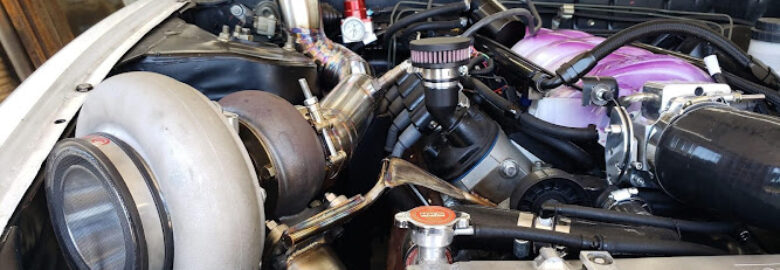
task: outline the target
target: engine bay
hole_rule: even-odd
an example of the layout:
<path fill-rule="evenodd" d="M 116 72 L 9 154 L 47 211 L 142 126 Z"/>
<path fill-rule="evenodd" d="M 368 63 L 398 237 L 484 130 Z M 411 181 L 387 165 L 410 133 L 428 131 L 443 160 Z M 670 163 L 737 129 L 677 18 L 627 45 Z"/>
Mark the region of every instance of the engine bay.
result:
<path fill-rule="evenodd" d="M 93 62 L 70 61 L 85 68 L 105 68 L 105 74 L 76 70 L 90 79 L 80 80 L 51 73 L 66 57 L 54 58 L 26 82 L 28 88 L 44 89 L 38 82 L 69 88 L 66 96 L 17 91 L 0 105 L 0 125 L 7 125 L 30 96 L 55 100 L 28 102 L 69 109 L 71 113 L 29 112 L 0 134 L 0 162 L 9 161 L 3 189 L 20 194 L 7 219 L 0 243 L 0 269 L 643 269 L 776 269 L 780 264 L 780 46 L 780 19 L 752 14 L 730 15 L 719 1 L 556 1 L 236 0 L 146 1 L 134 3 L 113 16 L 139 17 L 153 9 L 161 14 L 132 26 L 90 30 L 84 40 L 99 34 L 126 36 L 128 44 L 113 46 Z M 57 128 L 29 130 L 48 139 L 25 137 L 18 126 L 41 119 Z M 40 145 L 28 152 L 6 146 L 23 141 Z M 12 165 L 11 160 L 31 160 L 24 166 Z M 12 197 L 0 194 L 3 204 Z"/>

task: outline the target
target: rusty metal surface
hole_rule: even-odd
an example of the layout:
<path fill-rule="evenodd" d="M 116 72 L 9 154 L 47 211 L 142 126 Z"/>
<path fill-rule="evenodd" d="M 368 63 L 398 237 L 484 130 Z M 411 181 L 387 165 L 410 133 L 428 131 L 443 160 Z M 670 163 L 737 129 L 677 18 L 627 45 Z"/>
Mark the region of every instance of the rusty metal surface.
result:
<path fill-rule="evenodd" d="M 325 171 L 326 165 L 322 146 L 314 130 L 310 124 L 292 104 L 280 97 L 270 93 L 259 91 L 240 91 L 226 96 L 219 101 L 224 110 L 238 114 L 241 121 L 247 132 L 240 132 L 243 140 L 249 151 L 261 178 L 261 185 L 269 191 L 268 208 L 277 216 L 289 215 L 300 212 L 319 191 L 325 177 Z M 273 175 L 269 175 L 261 170 L 273 170 Z M 259 144 L 253 143 L 254 139 L 258 140 Z"/>

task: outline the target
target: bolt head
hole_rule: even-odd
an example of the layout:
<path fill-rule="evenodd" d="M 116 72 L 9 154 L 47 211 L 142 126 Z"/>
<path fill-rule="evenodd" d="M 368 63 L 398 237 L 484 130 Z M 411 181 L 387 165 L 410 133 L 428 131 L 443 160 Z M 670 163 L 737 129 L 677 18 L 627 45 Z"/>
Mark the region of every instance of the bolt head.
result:
<path fill-rule="evenodd" d="M 468 75 L 468 67 L 466 66 L 460 66 L 458 69 L 459 72 L 461 76 L 465 76 Z"/>
<path fill-rule="evenodd" d="M 642 170 L 643 168 L 643 164 L 640 162 L 633 162 L 632 164 L 634 168 L 638 170 Z"/>
<path fill-rule="evenodd" d="M 275 168 L 272 165 L 268 164 L 263 167 L 260 172 L 260 175 L 263 180 L 268 180 L 274 178 L 275 178 L 276 174 Z"/>
<path fill-rule="evenodd" d="M 88 83 L 83 83 L 76 86 L 76 91 L 81 92 L 88 92 L 94 89 L 93 85 Z"/>
<path fill-rule="evenodd" d="M 233 5 L 230 9 L 231 14 L 234 16 L 240 16 L 244 14 L 244 9 L 239 5 Z"/>
<path fill-rule="evenodd" d="M 325 199 L 329 202 L 335 201 L 334 200 L 338 197 L 335 194 L 331 193 L 327 192 L 329 193 L 325 193 Z"/>
<path fill-rule="evenodd" d="M 621 125 L 615 124 L 614 124 L 606 127 L 605 130 L 607 133 L 618 134 L 622 132 L 622 128 Z"/>
<path fill-rule="evenodd" d="M 507 159 L 502 162 L 500 166 L 500 175 L 506 178 L 512 178 L 516 177 L 519 173 L 520 170 L 519 165 L 516 161 L 511 159 Z"/>

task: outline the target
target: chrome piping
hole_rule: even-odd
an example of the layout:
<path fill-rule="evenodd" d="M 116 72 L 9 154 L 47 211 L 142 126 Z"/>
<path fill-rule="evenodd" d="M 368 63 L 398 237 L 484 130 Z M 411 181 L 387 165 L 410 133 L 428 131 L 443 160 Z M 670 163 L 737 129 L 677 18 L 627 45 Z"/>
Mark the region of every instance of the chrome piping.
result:
<path fill-rule="evenodd" d="M 311 112 L 311 107 L 321 112 L 324 119 L 316 119 L 319 115 L 310 119 L 327 144 L 330 167 L 329 177 L 334 177 L 343 163 L 352 152 L 371 120 L 375 106 L 380 94 L 393 83 L 412 66 L 408 61 L 400 64 L 377 79 L 372 76 L 370 65 L 360 56 L 341 45 L 333 42 L 325 36 L 324 32 L 321 28 L 321 23 L 319 2 L 314 0 L 281 0 L 279 1 L 288 30 L 293 37 L 298 50 L 310 57 L 322 68 L 327 82 L 336 84 L 329 94 L 317 104 L 315 99 L 306 99 L 311 100 L 306 106 Z"/>

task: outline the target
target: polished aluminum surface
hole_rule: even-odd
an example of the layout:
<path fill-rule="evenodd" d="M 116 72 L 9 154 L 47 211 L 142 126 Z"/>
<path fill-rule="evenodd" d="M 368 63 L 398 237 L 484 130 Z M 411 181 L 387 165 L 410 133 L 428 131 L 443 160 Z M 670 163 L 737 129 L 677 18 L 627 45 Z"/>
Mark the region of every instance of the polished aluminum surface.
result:
<path fill-rule="evenodd" d="M 486 156 L 465 175 L 458 180 L 465 187 L 489 199 L 494 202 L 500 202 L 508 198 L 514 189 L 524 177 L 530 173 L 533 166 L 532 162 L 524 156 L 522 152 L 512 144 L 503 131 L 499 131 L 498 135 L 494 144 Z M 512 164 L 514 167 L 514 175 L 510 176 L 506 175 L 504 171 L 504 164 Z"/>
<path fill-rule="evenodd" d="M 159 185 L 160 192 L 170 216 L 174 240 L 174 269 L 244 269 L 255 268 L 260 264 L 265 234 L 262 192 L 249 156 L 239 137 L 218 106 L 192 87 L 160 74 L 145 72 L 130 72 L 113 76 L 97 86 L 91 93 L 81 110 L 76 127 L 76 137 L 100 132 L 108 134 L 124 142 L 138 153 Z"/>
<path fill-rule="evenodd" d="M 372 205 L 388 188 L 411 184 L 421 186 L 446 195 L 454 199 L 495 208 L 495 204 L 486 199 L 458 188 L 403 159 L 393 158 L 383 160 L 382 169 L 377 183 L 364 195 L 356 195 L 340 206 L 328 209 L 292 226 L 285 232 L 283 238 L 286 246 L 292 246 L 310 237 L 342 223 L 361 211 Z"/>
<path fill-rule="evenodd" d="M 142 226 L 146 243 L 148 265 L 150 269 L 158 269 L 164 267 L 165 259 L 166 255 L 165 238 L 163 230 L 163 226 L 167 226 L 168 220 L 161 220 L 161 217 L 168 217 L 167 213 L 161 216 L 152 194 L 156 189 L 148 185 L 156 185 L 155 179 L 146 179 L 142 171 L 148 175 L 147 167 L 142 164 L 141 167 L 135 164 L 127 152 L 133 153 L 131 149 L 122 149 L 120 145 L 108 138 L 102 136 L 98 134 L 85 136 L 84 139 L 89 141 L 101 151 L 108 158 L 119 173 L 132 199 L 134 205 L 127 207 L 134 207 L 138 212 L 141 223 L 135 226 Z M 67 200 L 67 193 L 65 197 Z"/>
<path fill-rule="evenodd" d="M 79 255 L 88 267 L 95 268 L 120 269 L 125 267 L 126 241 L 123 231 L 127 229 L 120 220 L 126 218 L 120 209 L 114 207 L 115 195 L 116 191 L 109 190 L 106 184 L 90 171 L 81 165 L 77 165 L 65 170 L 62 182 L 64 191 L 62 209 L 57 209 L 63 212 L 68 230 L 69 239 L 76 248 Z"/>
<path fill-rule="evenodd" d="M 290 28 L 319 29 L 321 21 L 320 17 L 319 2 L 318 0 L 280 0 L 278 2 L 287 27 Z"/>
<path fill-rule="evenodd" d="M 456 212 L 440 206 L 422 206 L 411 210 L 397 213 L 394 218 L 396 226 L 403 229 L 411 229 L 411 241 L 417 247 L 418 251 L 413 259 L 414 264 L 424 264 L 449 263 L 447 255 L 448 249 L 459 229 L 466 229 L 470 227 L 470 214 L 463 212 Z M 441 223 L 431 224 L 425 222 L 421 222 L 418 218 L 429 219 L 436 221 L 441 221 L 448 212 L 453 219 Z M 415 217 L 415 211 L 429 215 L 425 217 Z"/>

